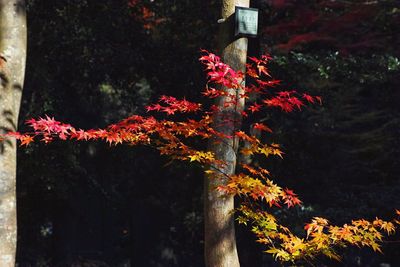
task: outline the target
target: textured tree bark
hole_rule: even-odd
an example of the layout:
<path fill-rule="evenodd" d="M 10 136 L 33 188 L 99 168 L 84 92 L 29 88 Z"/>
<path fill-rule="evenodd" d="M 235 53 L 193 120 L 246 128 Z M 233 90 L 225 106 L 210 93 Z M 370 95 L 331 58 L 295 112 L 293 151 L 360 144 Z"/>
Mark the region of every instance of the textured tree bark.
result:
<path fill-rule="evenodd" d="M 205 177 L 204 213 L 205 215 L 205 262 L 207 267 L 240 267 L 236 244 L 233 210 L 234 208 L 234 198 L 216 191 L 215 186 L 226 183 L 226 176 L 217 174 L 210 174 Z M 224 62 L 230 65 L 233 69 L 238 70 L 245 71 L 245 66 L 247 54 L 247 47 L 248 43 L 247 38 L 233 39 L 234 32 L 233 15 L 235 10 L 235 6 L 249 7 L 249 0 L 222 0 L 222 7 L 221 18 L 226 20 L 221 24 L 218 37 L 219 51 Z M 230 135 L 241 126 L 241 112 L 244 107 L 244 99 L 238 98 L 238 103 L 234 106 L 224 107 L 224 103 L 228 100 L 226 97 L 219 97 L 216 104 L 220 107 L 220 112 L 214 115 L 214 128 L 219 131 Z M 214 140 L 210 141 L 208 149 L 215 153 L 217 159 L 224 160 L 227 164 L 224 168 L 219 170 L 227 175 L 232 175 L 235 171 L 237 156 L 237 140 L 233 139 Z M 239 94 L 244 93 L 230 88 L 221 88 L 232 94 Z M 216 166 L 211 166 L 212 169 L 219 168 Z M 225 123 L 229 121 L 233 123 Z"/>
<path fill-rule="evenodd" d="M 17 127 L 24 77 L 26 56 L 26 23 L 25 4 L 23 0 L 0 0 L 0 133 L 4 134 L 9 131 L 15 131 Z M 16 244 L 17 240 L 16 199 L 16 143 L 14 139 L 10 138 L 6 138 L 0 142 L 0 267 L 10 267 L 15 265 Z"/>

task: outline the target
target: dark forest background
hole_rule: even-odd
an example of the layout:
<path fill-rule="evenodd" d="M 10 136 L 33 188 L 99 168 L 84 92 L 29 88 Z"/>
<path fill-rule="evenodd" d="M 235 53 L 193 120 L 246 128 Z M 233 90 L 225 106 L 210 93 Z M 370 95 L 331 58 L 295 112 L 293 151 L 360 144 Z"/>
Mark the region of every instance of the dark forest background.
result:
<path fill-rule="evenodd" d="M 323 97 L 323 105 L 292 114 L 272 112 L 263 115 L 274 130 L 273 141 L 281 144 L 285 152 L 284 160 L 274 160 L 269 163 L 277 182 L 296 191 L 304 203 L 303 207 L 280 212 L 280 218 L 299 231 L 312 216 L 321 216 L 339 224 L 358 218 L 393 217 L 395 207 L 400 209 L 400 137 L 400 52 L 399 48 L 400 4 L 395 0 L 370 1 L 260 0 L 251 4 L 260 9 L 259 37 L 250 40 L 249 55 L 273 54 L 271 70 L 275 78 L 282 80 L 286 89 L 301 89 Z M 202 170 L 179 163 L 163 166 L 169 161 L 151 149 L 123 145 L 112 147 L 100 142 L 55 142 L 49 145 L 37 143 L 18 151 L 18 266 L 150 266 L 203 267 Z M 186 97 L 194 101 L 202 101 L 200 92 L 206 81 L 198 60 L 200 47 L 215 52 L 219 1 L 207 0 L 151 0 L 147 1 L 107 0 L 28 0 L 28 58 L 20 127 L 27 118 L 49 115 L 82 128 L 104 127 L 133 113 L 143 114 L 145 106 L 164 94 Z M 333 262 L 323 258 L 317 259 L 316 266 L 385 266 L 400 266 L 400 236 L 396 235 L 384 243 L 383 255 L 355 248 L 345 250 L 342 262 Z M 279 266 L 254 242 L 255 238 L 245 227 L 237 226 L 237 234 L 240 260 L 243 267 L 264 266 Z"/>

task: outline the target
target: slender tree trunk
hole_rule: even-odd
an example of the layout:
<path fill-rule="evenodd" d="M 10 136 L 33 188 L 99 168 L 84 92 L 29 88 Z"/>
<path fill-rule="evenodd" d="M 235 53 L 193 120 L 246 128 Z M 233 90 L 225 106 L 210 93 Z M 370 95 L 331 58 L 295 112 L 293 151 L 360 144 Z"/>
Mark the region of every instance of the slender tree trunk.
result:
<path fill-rule="evenodd" d="M 17 127 L 24 77 L 26 56 L 26 23 L 25 4 L 23 0 L 0 0 L 0 130 L 2 134 L 9 131 L 15 131 Z M 16 203 L 16 143 L 14 139 L 8 138 L 0 142 L 0 267 L 9 267 L 14 266 L 15 260 L 17 236 Z"/>
<path fill-rule="evenodd" d="M 233 212 L 234 206 L 234 200 L 232 196 L 229 196 L 215 190 L 216 186 L 226 183 L 226 176 L 217 174 L 219 172 L 205 176 L 205 193 L 204 197 L 205 205 L 205 261 L 207 267 L 239 267 L 240 265 L 237 252 L 236 243 Z M 249 0 L 222 0 L 222 7 L 221 18 L 226 20 L 221 24 L 218 38 L 219 48 L 223 61 L 231 66 L 235 70 L 245 71 L 245 67 L 247 52 L 247 38 L 242 38 L 234 40 L 233 35 L 234 31 L 233 16 L 236 6 L 249 7 Z M 244 99 L 239 98 L 236 106 L 224 107 L 224 103 L 230 100 L 225 97 L 220 97 L 216 103 L 221 111 L 214 115 L 214 128 L 219 131 L 230 135 L 241 126 L 241 112 L 244 107 Z M 232 139 L 215 140 L 211 140 L 209 144 L 209 150 L 215 153 L 217 159 L 223 160 L 227 163 L 225 167 L 219 171 L 231 176 L 235 171 L 237 156 L 237 140 Z M 239 94 L 244 93 L 230 88 L 221 88 L 231 94 Z M 216 165 L 211 167 L 218 168 Z M 227 120 L 232 123 L 226 123 Z"/>

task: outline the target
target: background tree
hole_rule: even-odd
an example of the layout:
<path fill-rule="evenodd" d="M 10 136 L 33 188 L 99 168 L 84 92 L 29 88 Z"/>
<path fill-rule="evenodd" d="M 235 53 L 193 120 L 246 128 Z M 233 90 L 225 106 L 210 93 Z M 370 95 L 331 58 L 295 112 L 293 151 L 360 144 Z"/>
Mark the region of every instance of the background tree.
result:
<path fill-rule="evenodd" d="M 9 131 L 15 131 L 17 128 L 25 71 L 26 49 L 26 23 L 25 4 L 23 0 L 16 1 L 0 1 L 0 131 L 3 133 Z M 5 267 L 14 266 L 16 249 L 17 235 L 16 206 L 16 175 L 17 161 L 16 157 L 17 149 L 15 140 L 7 138 L 0 141 L 0 245 L 0 265 Z"/>

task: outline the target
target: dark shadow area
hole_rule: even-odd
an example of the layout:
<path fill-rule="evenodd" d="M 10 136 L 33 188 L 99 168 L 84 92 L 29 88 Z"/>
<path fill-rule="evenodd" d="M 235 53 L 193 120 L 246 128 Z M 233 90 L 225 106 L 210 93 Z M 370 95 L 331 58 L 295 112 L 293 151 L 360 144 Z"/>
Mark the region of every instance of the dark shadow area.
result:
<path fill-rule="evenodd" d="M 163 169 L 168 160 L 159 157 L 157 151 L 127 146 L 111 147 L 102 143 L 56 142 L 46 146 L 39 141 L 30 147 L 18 150 L 18 211 L 19 241 L 17 260 L 21 266 L 141 266 L 203 266 L 202 185 L 202 174 L 200 170 L 186 167 L 176 162 Z M 145 114 L 144 107 L 162 94 L 169 94 L 178 96 L 189 95 L 194 99 L 201 94 L 193 88 L 204 83 L 202 71 L 197 62 L 199 48 L 208 46 L 198 45 L 200 41 L 207 43 L 214 37 L 204 27 L 208 22 L 218 20 L 203 1 L 193 1 L 182 6 L 157 3 L 157 15 L 172 17 L 151 31 L 144 26 L 142 7 L 130 8 L 125 1 L 72 1 L 28 1 L 29 48 L 25 86 L 20 121 L 20 130 L 24 129 L 23 123 L 27 118 L 48 115 L 72 124 L 78 128 L 96 128 L 106 126 L 134 113 Z M 193 18 L 183 16 L 190 5 Z M 200 35 L 190 33 L 193 28 L 203 29 Z M 196 70 L 189 74 L 188 69 Z M 176 28 L 172 33 L 170 27 Z"/>
<path fill-rule="evenodd" d="M 22 87 L 20 84 L 13 84 L 12 87 L 12 89 L 19 91 L 22 91 L 23 88 Z"/>
<path fill-rule="evenodd" d="M 15 6 L 17 14 L 26 16 L 26 1 L 24 0 L 17 0 Z"/>
<path fill-rule="evenodd" d="M 16 126 L 14 120 L 14 115 L 12 111 L 10 110 L 3 110 L 1 115 L 0 116 L 2 116 L 1 121 L 4 122 L 0 126 L 0 133 L 2 134 L 6 134 L 10 132 L 16 131 Z M 5 137 L 0 139 L 0 153 L 4 155 L 6 148 L 7 145 L 11 150 L 14 146 L 14 144 L 11 140 L 12 137 L 5 136 Z"/>
<path fill-rule="evenodd" d="M 0 76 L 1 84 L 2 88 L 7 88 L 7 86 L 9 82 L 8 78 L 7 77 L 4 72 L 0 72 Z"/>
<path fill-rule="evenodd" d="M 1 110 L 1 115 L 0 113 L 1 118 L 0 133 L 2 134 L 6 134 L 9 132 L 15 132 L 17 129 L 15 111 L 8 109 L 12 107 L 6 107 L 4 103 L 0 106 Z M 4 94 L 9 94 L 13 95 L 13 92 L 8 89 L 10 87 L 9 80 L 5 73 L 1 72 L 0 75 L 1 84 L 2 92 L 0 92 L 0 101 L 4 99 L 11 99 L 10 95 L 6 96 Z M 4 138 L 0 139 L 0 154 L 4 154 L 7 145 L 11 150 L 14 146 L 13 142 L 9 136 L 5 136 Z M 12 89 L 22 91 L 22 88 L 20 84 L 13 84 L 11 87 Z"/>
<path fill-rule="evenodd" d="M 4 119 L 9 126 L 7 126 L 8 130 L 11 131 L 16 131 L 17 127 L 14 121 L 14 115 L 12 111 L 10 110 L 3 110 L 2 113 L 2 117 L 3 115 Z"/>

